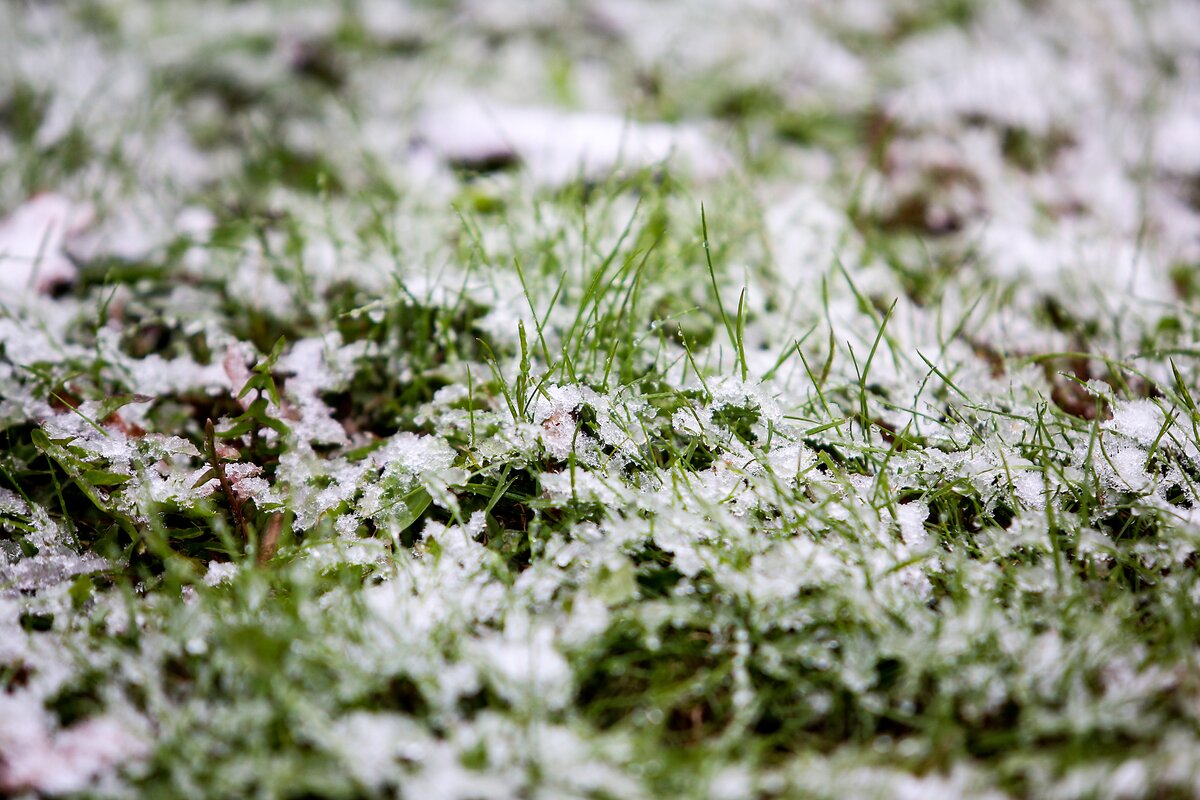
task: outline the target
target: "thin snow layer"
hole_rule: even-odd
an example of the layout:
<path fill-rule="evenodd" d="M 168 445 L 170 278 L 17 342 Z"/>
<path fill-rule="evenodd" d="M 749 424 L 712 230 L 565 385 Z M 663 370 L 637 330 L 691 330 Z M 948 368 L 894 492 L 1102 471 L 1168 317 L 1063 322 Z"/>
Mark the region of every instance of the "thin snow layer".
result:
<path fill-rule="evenodd" d="M 560 111 L 552 108 L 494 106 L 481 100 L 427 110 L 418 122 L 418 135 L 443 161 L 468 167 L 516 161 L 522 164 L 536 183 L 556 186 L 577 178 L 594 179 L 609 175 L 616 169 L 634 170 L 670 162 L 688 170 L 696 179 L 711 180 L 730 168 L 729 156 L 695 129 L 664 124 L 639 123 L 610 114 Z"/>
<path fill-rule="evenodd" d="M 183 0 L 168 5 L 0 3 L 0 163 L 0 281 L 0 793 L 37 795 L 398 796 L 413 798 L 866 797 L 1144 797 L 1200 794 L 1193 607 L 1200 602 L 1200 454 L 1196 404 L 1200 396 L 1200 17 L 1193 0 L 686 2 L 239 3 L 221 9 Z"/>

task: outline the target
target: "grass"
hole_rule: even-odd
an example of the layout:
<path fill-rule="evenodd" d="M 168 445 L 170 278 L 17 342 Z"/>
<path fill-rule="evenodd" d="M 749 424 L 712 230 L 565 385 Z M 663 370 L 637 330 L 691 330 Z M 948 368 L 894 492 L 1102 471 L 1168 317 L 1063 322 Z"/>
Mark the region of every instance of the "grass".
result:
<path fill-rule="evenodd" d="M 647 68 L 632 22 L 593 25 L 582 11 L 554 12 L 567 36 L 517 13 L 510 27 L 431 5 L 417 30 L 373 28 L 360 8 L 327 13 L 253 4 L 195 25 L 182 7 L 151 12 L 98 2 L 0 11 L 0 49 L 25 55 L 0 93 L 0 210 L 49 189 L 92 204 L 96 220 L 64 245 L 79 274 L 69 285 L 8 291 L 0 303 L 0 790 L 21 796 L 490 797 L 1189 797 L 1197 792 L 1197 483 L 1200 479 L 1196 297 L 1174 217 L 1143 204 L 1147 218 L 1121 228 L 1101 206 L 1037 196 L 1030 178 L 1086 189 L 1089 109 L 1120 113 L 1126 100 L 1103 97 L 1046 131 L 970 107 L 916 127 L 888 104 L 928 76 L 895 54 L 971 24 L 999 43 L 1011 24 L 972 4 L 936 2 L 893 14 L 877 31 L 795 8 L 729 16 L 729 38 L 716 37 L 681 4 L 655 12 L 701 42 L 734 42 L 738 24 L 762 37 L 814 31 L 888 90 L 864 99 L 810 65 L 811 97 L 797 98 L 785 79 L 741 74 L 757 62 L 671 46 Z M 407 157 L 414 108 L 440 99 L 439 79 L 490 92 L 524 85 L 529 101 L 587 105 L 586 64 L 598 65 L 622 105 L 646 120 L 707 118 L 735 166 L 707 179 L 675 158 L 540 184 L 518 166 L 476 172 Z M 1050 46 L 1064 3 L 1017 27 L 1062 68 L 1159 69 L 1165 55 L 1092 63 Z M 1088 140 L 1161 200 L 1195 179 Z M 58 76 L 51 33 L 74 46 L 102 82 Z M 1135 74 L 1132 88 L 1194 90 L 1185 73 Z M 93 92 L 56 136 L 52 104 L 87 85 Z M 398 101 L 382 89 L 400 77 L 414 97 Z"/>

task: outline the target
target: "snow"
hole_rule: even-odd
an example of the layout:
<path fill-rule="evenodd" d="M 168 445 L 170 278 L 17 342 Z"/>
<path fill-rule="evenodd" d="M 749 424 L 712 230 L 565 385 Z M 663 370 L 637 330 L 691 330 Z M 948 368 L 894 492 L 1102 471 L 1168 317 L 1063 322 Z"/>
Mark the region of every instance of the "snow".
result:
<path fill-rule="evenodd" d="M 595 725 L 587 680 L 622 687 L 685 649 L 704 662 L 680 696 L 725 669 L 711 707 L 726 732 L 748 731 L 778 701 L 761 681 L 790 681 L 788 712 L 807 717 L 819 745 L 763 765 L 696 724 L 705 759 L 679 780 L 710 796 L 993 797 L 1004 779 L 988 760 L 947 764 L 920 727 L 907 737 L 837 738 L 844 700 L 865 723 L 922 715 L 930 684 L 956 707 L 954 736 L 996 724 L 1010 701 L 1041 748 L 1026 776 L 1031 796 L 1136 796 L 1195 788 L 1194 713 L 1160 698 L 1178 689 L 1186 657 L 1141 648 L 1130 622 L 1196 597 L 1200 446 L 1177 384 L 1197 385 L 1195 298 L 1186 287 L 1199 257 L 1200 19 L 1189 0 L 973 4 L 960 22 L 941 4 L 860 0 L 838 7 L 765 0 L 407 5 L 367 0 L 338 9 L 244 3 L 219 15 L 111 3 L 98 21 L 58 3 L 0 10 L 0 106 L 17 85 L 40 99 L 27 132 L 0 123 L 0 159 L 29 167 L 0 173 L 0 431 L 13 440 L 0 489 L 0 678 L 0 725 L 0 792 L 138 792 L 138 761 L 163 742 L 170 759 L 195 744 L 204 763 L 171 762 L 181 781 L 234 783 L 261 754 L 225 753 L 230 730 L 261 738 L 284 704 L 307 759 L 333 758 L 355 791 L 449 798 L 652 795 L 658 730 L 677 725 L 654 686 L 613 726 Z M 165 576 L 109 582 L 142 567 L 143 551 L 100 558 L 92 518 L 111 515 L 112 531 L 229 512 L 201 448 L 205 419 L 226 425 L 256 364 L 282 331 L 286 342 L 272 372 L 287 433 L 217 444 L 234 491 L 262 521 L 284 511 L 294 534 L 261 570 L 204 535 L 183 541 Z M 116 707 L 61 726 L 45 702 L 87 670 L 105 675 L 105 703 L 129 686 L 146 695 L 152 741 Z M 246 678 L 223 626 L 290 637 L 269 692 Z M 49 436 L 66 498 L 79 472 L 108 482 L 78 519 L 64 513 L 28 435 Z M 1132 753 L 1058 770 L 1063 735 L 1134 740 Z M 396 678 L 416 686 L 415 710 L 367 708 Z M 330 48 L 338 89 L 297 74 L 320 48 Z M 228 695 L 204 699 L 178 677 L 178 662 Z M 746 350 L 740 379 L 715 293 Z M 99 397 L 146 394 L 107 420 Z M 58 150 L 78 138 L 88 155 L 76 170 Z M 701 203 L 710 228 L 713 277 L 698 232 Z M 881 686 L 881 663 L 902 664 L 894 686 Z M 317 683 L 276 700 L 300 675 Z M 1126 564 L 1146 572 L 1134 595 Z M 1070 631 L 1055 628 L 1070 601 Z"/>
<path fill-rule="evenodd" d="M 541 706 L 556 709 L 564 707 L 570 701 L 572 684 L 570 666 L 555 647 L 556 632 L 547 625 L 533 622 L 520 615 L 507 620 L 502 634 L 482 637 L 473 647 L 478 669 L 505 699 L 520 708 Z"/>
<path fill-rule="evenodd" d="M 714 179 L 729 167 L 729 158 L 697 130 L 658 123 L 639 123 L 608 114 L 559 111 L 551 108 L 498 106 L 479 100 L 427 110 L 418 124 L 419 137 L 446 162 L 470 166 L 509 161 L 520 161 L 537 184 L 560 185 L 578 177 L 594 179 L 610 174 L 615 168 L 634 170 L 670 162 L 680 164 L 701 179 Z"/>
<path fill-rule="evenodd" d="M 30 291 L 48 292 L 57 285 L 71 283 L 78 272 L 67 254 L 67 247 L 72 237 L 82 232 L 92 221 L 93 213 L 87 205 L 77 204 L 61 194 L 49 193 L 36 196 L 16 209 L 0 223 L 0 293 L 12 299 Z"/>
<path fill-rule="evenodd" d="M 110 772 L 118 765 L 143 756 L 149 751 L 148 742 L 114 717 L 103 716 L 93 717 L 66 728 L 55 728 L 39 699 L 26 693 L 0 694 L 0 791 L 17 793 L 32 791 L 49 795 L 61 795 L 83 791 L 93 786 L 97 777 Z"/>
<path fill-rule="evenodd" d="M 4 550 L 0 550 L 0 594 L 27 592 L 50 589 L 79 576 L 107 569 L 112 566 L 107 560 L 93 553 L 80 554 L 63 544 L 50 545 L 43 539 L 38 553 L 33 556 L 20 557 L 8 555 Z"/>
<path fill-rule="evenodd" d="M 1104 428 L 1122 435 L 1144 447 L 1148 447 L 1157 439 L 1163 431 L 1165 419 L 1160 407 L 1150 400 L 1143 399 L 1119 402 L 1113 410 L 1111 419 L 1105 423 Z"/>
<path fill-rule="evenodd" d="M 900 506 L 897 512 L 897 520 L 904 543 L 910 547 L 919 548 L 925 545 L 928 541 L 929 537 L 924 527 L 930 511 L 928 504 L 920 502 L 912 502 Z"/>
<path fill-rule="evenodd" d="M 1200 139 L 1200 92 L 1195 95 L 1180 99 L 1167 113 L 1159 124 L 1155 144 L 1155 155 L 1158 166 L 1163 169 L 1181 175 L 1194 177 L 1200 174 L 1200 148 L 1196 144 Z"/>
<path fill-rule="evenodd" d="M 203 580 L 206 585 L 214 587 L 224 584 L 230 583 L 236 575 L 238 570 L 236 564 L 231 562 L 223 562 L 211 561 L 208 565 L 206 573 Z"/>

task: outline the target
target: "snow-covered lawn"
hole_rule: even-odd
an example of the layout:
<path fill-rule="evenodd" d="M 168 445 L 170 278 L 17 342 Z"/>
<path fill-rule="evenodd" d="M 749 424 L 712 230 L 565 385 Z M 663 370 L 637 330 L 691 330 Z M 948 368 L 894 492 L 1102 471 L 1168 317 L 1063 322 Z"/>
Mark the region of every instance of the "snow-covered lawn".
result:
<path fill-rule="evenodd" d="M 0 4 L 0 794 L 19 796 L 534 798 L 1200 797 L 1200 9 L 1193 0 L 541 1 L 11 2 Z"/>

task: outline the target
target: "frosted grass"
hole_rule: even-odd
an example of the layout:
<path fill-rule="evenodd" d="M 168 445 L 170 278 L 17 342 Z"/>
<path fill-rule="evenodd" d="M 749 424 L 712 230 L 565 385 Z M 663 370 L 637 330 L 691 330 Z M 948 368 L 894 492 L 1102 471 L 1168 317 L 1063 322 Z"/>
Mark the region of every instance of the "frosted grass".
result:
<path fill-rule="evenodd" d="M 0 791 L 18 796 L 619 797 L 1188 797 L 1199 793 L 1196 687 L 1200 452 L 1198 392 L 1200 18 L 1186 2 L 939 3 L 713 3 L 271 5 L 11 4 L 0 9 L 0 627 Z"/>

